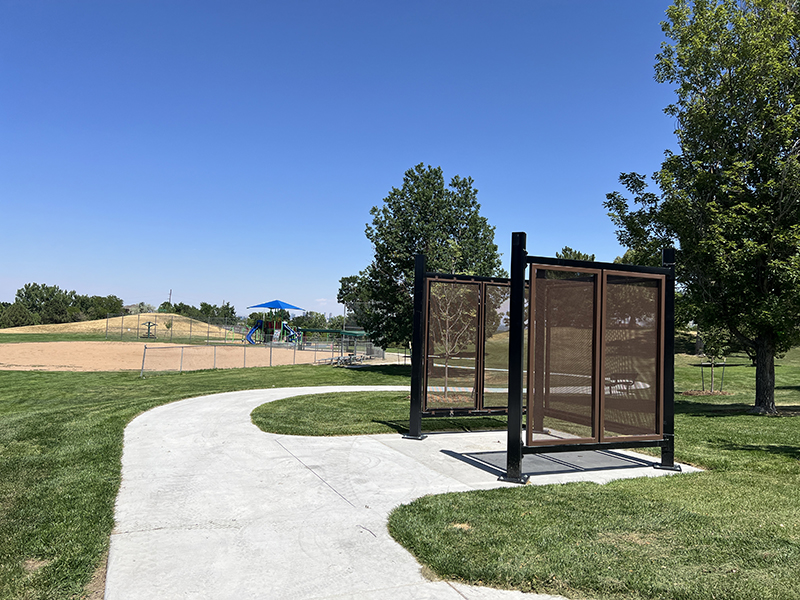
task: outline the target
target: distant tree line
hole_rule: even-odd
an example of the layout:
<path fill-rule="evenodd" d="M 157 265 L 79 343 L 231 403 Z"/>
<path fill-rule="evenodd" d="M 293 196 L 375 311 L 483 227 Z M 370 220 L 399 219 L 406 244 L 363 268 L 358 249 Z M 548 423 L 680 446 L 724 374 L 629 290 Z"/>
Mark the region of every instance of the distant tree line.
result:
<path fill-rule="evenodd" d="M 286 321 L 292 328 L 315 329 L 331 329 L 340 330 L 344 329 L 344 319 L 343 315 L 330 315 L 328 317 L 323 313 L 312 311 L 308 311 L 303 314 L 292 317 L 288 311 L 282 309 L 278 310 L 271 310 L 264 313 L 250 313 L 247 319 L 247 325 L 252 328 L 256 323 L 258 319 L 262 319 L 268 322 L 279 322 Z"/>
<path fill-rule="evenodd" d="M 14 303 L 0 302 L 0 328 L 18 327 L 31 325 L 67 323 L 91 320 L 104 319 L 110 314 L 115 315 L 154 311 L 153 307 L 145 303 L 125 307 L 122 299 L 114 295 L 102 296 L 81 295 L 74 291 L 63 290 L 59 286 L 34 283 L 28 283 L 16 291 Z M 230 321 L 237 320 L 235 309 L 230 303 L 225 302 L 220 306 L 202 302 L 199 308 L 182 303 L 172 304 L 165 302 L 158 307 L 158 312 L 173 313 L 204 321 L 210 318 L 226 318 Z"/>
<path fill-rule="evenodd" d="M 158 312 L 163 313 L 172 313 L 188 317 L 194 319 L 205 321 L 212 319 L 226 320 L 230 322 L 235 322 L 238 318 L 234 307 L 228 302 L 223 302 L 221 306 L 210 304 L 202 301 L 199 308 L 182 303 L 172 304 L 168 302 L 164 302 L 158 308 Z"/>
<path fill-rule="evenodd" d="M 109 313 L 121 313 L 123 309 L 123 300 L 116 296 L 91 296 L 78 294 L 74 291 L 63 290 L 57 285 L 50 286 L 37 283 L 29 283 L 17 290 L 14 303 L 0 302 L 0 327 L 4 328 L 31 325 L 64 323 L 104 318 Z"/>
<path fill-rule="evenodd" d="M 65 290 L 56 285 L 51 286 L 37 283 L 29 283 L 17 290 L 14 303 L 0 302 L 0 328 L 18 327 L 32 325 L 66 323 L 102 319 L 110 315 L 131 314 L 156 311 L 152 305 L 143 302 L 125 307 L 122 299 L 114 295 L 104 296 L 88 296 Z M 309 311 L 293 318 L 285 309 L 263 313 L 251 313 L 247 319 L 248 326 L 252 327 L 258 319 L 274 322 L 285 321 L 295 328 L 330 329 L 344 329 L 344 317 Z M 160 313 L 176 314 L 201 321 L 216 320 L 227 320 L 228 324 L 240 320 L 233 305 L 225 301 L 219 306 L 201 301 L 199 308 L 188 304 L 164 302 L 156 309 Z"/>

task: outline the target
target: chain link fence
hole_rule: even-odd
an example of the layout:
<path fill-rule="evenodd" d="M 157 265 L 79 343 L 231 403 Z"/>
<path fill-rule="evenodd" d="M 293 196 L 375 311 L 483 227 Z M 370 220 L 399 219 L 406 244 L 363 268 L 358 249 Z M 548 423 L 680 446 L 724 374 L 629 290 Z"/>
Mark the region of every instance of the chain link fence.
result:
<path fill-rule="evenodd" d="M 212 343 L 218 344 L 233 343 L 242 343 L 249 330 L 244 319 L 210 318 L 204 321 L 180 315 L 163 313 L 140 313 L 136 314 L 125 314 L 107 315 L 105 336 L 106 340 L 139 341 L 143 340 L 185 344 Z"/>
<path fill-rule="evenodd" d="M 154 344 L 146 343 L 143 350 L 141 374 L 171 371 L 176 372 L 212 369 L 241 368 L 301 364 L 357 364 L 376 359 L 386 359 L 386 353 L 366 338 L 346 335 L 307 333 L 295 342 L 281 341 L 271 341 L 267 343 L 251 344 L 243 340 L 249 329 L 238 323 L 233 325 L 206 323 L 204 329 L 194 324 L 184 324 L 183 339 L 193 340 L 191 344 L 163 344 L 158 342 L 169 342 L 181 339 L 178 335 L 177 316 L 173 321 L 166 320 L 162 323 L 172 323 L 173 337 L 165 339 L 156 337 L 147 338 L 147 322 L 140 319 L 137 324 L 134 315 L 125 315 L 125 321 L 131 320 L 131 331 L 116 332 L 121 337 L 107 339 L 132 339 L 135 331 L 139 331 L 139 339 L 144 338 L 152 340 Z M 194 337 L 189 337 L 189 327 L 195 332 Z M 214 327 L 224 330 L 222 334 L 215 332 Z M 149 329 L 152 336 L 153 324 Z"/>

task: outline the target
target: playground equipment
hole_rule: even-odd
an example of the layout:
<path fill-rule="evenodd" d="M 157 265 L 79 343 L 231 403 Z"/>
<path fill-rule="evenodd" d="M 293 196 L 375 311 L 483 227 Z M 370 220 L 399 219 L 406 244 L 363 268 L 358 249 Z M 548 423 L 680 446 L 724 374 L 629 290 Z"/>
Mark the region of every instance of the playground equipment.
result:
<path fill-rule="evenodd" d="M 270 341 L 277 342 L 284 340 L 288 342 L 296 343 L 301 341 L 302 337 L 300 333 L 292 328 L 284 321 L 266 322 L 260 318 L 245 338 L 251 344 Z M 247 307 L 248 309 L 259 308 L 263 308 L 273 310 L 305 310 L 280 300 L 274 300 L 272 301 Z M 260 336 L 255 334 L 261 332 Z M 253 339 L 255 335 L 256 340 Z"/>
<path fill-rule="evenodd" d="M 674 461 L 674 249 L 664 249 L 661 268 L 657 268 L 527 256 L 525 232 L 512 234 L 511 279 L 497 279 L 426 273 L 424 256 L 416 256 L 412 353 L 411 407 L 409 437 L 420 439 L 422 416 L 508 413 L 508 441 L 505 480 L 523 484 L 522 461 L 524 454 L 656 446 L 661 449 L 661 468 L 677 470 Z"/>
<path fill-rule="evenodd" d="M 253 339 L 254 334 L 258 334 L 260 331 L 263 334 L 264 321 L 262 319 L 258 319 L 255 324 L 245 336 L 246 341 L 251 344 L 255 344 L 258 342 Z M 261 339 L 257 341 L 262 341 Z"/>
<path fill-rule="evenodd" d="M 284 321 L 266 322 L 259 318 L 244 338 L 249 344 L 263 343 L 267 341 L 277 342 L 302 343 L 302 332 L 295 330 Z"/>
<path fill-rule="evenodd" d="M 291 328 L 286 322 L 282 322 L 281 332 L 286 340 L 293 343 L 302 341 L 302 333 Z"/>

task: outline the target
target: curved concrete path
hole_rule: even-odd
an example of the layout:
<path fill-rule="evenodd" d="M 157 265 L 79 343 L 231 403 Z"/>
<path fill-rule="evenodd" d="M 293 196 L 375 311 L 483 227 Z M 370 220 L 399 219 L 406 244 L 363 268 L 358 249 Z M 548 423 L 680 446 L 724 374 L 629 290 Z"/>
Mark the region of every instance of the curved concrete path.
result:
<path fill-rule="evenodd" d="M 468 600 L 556 598 L 425 579 L 416 560 L 389 536 L 386 528 L 387 514 L 398 505 L 427 494 L 501 487 L 496 474 L 453 458 L 453 453 L 504 449 L 505 432 L 431 435 L 423 441 L 407 440 L 396 434 L 331 438 L 287 436 L 264 433 L 251 423 L 250 412 L 260 404 L 293 395 L 354 390 L 404 390 L 408 387 L 312 387 L 233 392 L 184 400 L 152 409 L 133 420 L 125 431 L 121 487 L 116 506 L 116 526 L 111 538 L 105 598 L 111 600 L 194 598 L 223 599 L 437 599 Z"/>

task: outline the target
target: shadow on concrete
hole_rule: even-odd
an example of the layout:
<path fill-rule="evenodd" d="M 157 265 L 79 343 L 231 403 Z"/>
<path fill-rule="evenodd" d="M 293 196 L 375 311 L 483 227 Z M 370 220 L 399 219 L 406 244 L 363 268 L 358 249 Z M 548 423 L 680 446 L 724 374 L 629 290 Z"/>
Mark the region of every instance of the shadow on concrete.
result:
<path fill-rule="evenodd" d="M 522 469 L 523 475 L 533 477 L 541 475 L 552 475 L 569 473 L 651 467 L 657 463 L 608 450 L 594 451 L 562 452 L 550 454 L 536 454 L 523 456 Z M 442 453 L 499 477 L 505 476 L 506 462 L 507 455 L 505 451 L 462 453 L 441 449 Z"/>

